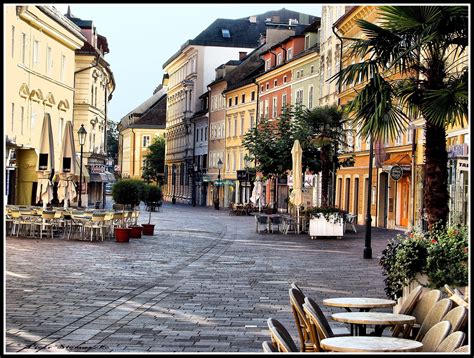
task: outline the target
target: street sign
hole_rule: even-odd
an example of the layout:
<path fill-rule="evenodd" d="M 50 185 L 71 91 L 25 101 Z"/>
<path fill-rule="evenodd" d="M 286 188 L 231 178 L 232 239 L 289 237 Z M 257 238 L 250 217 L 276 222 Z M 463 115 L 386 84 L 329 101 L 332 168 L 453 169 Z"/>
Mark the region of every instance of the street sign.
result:
<path fill-rule="evenodd" d="M 202 181 L 205 182 L 210 182 L 210 176 L 208 175 L 203 175 L 202 177 Z"/>
<path fill-rule="evenodd" d="M 214 186 L 223 186 L 223 180 L 217 180 L 214 182 Z"/>
<path fill-rule="evenodd" d="M 390 170 L 390 175 L 393 180 L 397 181 L 401 178 L 403 174 L 403 169 L 398 165 L 394 165 Z"/>

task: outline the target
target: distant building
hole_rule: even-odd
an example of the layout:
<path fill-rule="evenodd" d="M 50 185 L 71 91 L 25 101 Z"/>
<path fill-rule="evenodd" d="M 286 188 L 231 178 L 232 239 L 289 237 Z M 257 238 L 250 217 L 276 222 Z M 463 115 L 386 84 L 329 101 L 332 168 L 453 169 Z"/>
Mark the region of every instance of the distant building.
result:
<path fill-rule="evenodd" d="M 235 60 L 239 58 L 239 52 L 249 52 L 264 41 L 267 26 L 292 29 L 302 24 L 310 25 L 317 17 L 284 9 L 272 11 L 262 14 L 234 20 L 226 19 L 218 19 L 195 38 L 186 42 L 162 67 L 169 77 L 169 84 L 167 104 L 167 144 L 166 163 L 169 179 L 164 192 L 165 200 L 175 199 L 180 202 L 190 203 L 192 199 L 191 181 L 188 169 L 192 167 L 193 159 L 193 135 L 194 131 L 191 119 L 200 108 L 198 100 L 201 95 L 207 91 L 207 84 L 213 81 L 215 68 L 231 59 Z"/>
<path fill-rule="evenodd" d="M 141 178 L 143 171 L 145 157 L 148 152 L 148 147 L 153 141 L 155 137 L 164 136 L 166 132 L 166 88 L 161 85 L 158 86 L 153 95 L 122 118 L 118 124 L 119 138 L 118 163 L 120 172 L 122 178 Z"/>

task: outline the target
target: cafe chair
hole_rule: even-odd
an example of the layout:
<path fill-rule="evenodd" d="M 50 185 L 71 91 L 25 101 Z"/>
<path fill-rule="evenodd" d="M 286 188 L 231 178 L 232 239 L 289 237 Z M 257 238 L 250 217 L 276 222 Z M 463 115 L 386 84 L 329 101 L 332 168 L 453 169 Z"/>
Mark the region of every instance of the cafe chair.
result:
<path fill-rule="evenodd" d="M 90 239 L 92 243 L 94 237 L 97 237 L 93 235 L 93 234 L 98 231 L 100 232 L 100 236 L 102 241 L 104 240 L 104 230 L 106 229 L 105 222 L 105 213 L 95 213 L 91 216 L 93 217 L 88 221 L 84 223 L 84 228 L 85 232 L 90 231 Z"/>
<path fill-rule="evenodd" d="M 463 332 L 459 331 L 457 331 L 448 335 L 439 345 L 436 349 L 435 352 L 453 352 L 457 349 L 462 345 L 464 341 L 466 336 Z"/>
<path fill-rule="evenodd" d="M 440 320 L 445 320 L 450 322 L 451 324 L 451 332 L 462 331 L 466 328 L 468 315 L 468 311 L 465 307 L 461 306 L 458 306 L 453 308 Z"/>
<path fill-rule="evenodd" d="M 275 225 L 276 226 L 278 231 L 278 232 L 282 232 L 280 226 L 283 226 L 283 218 L 280 216 L 275 216 L 271 218 L 271 231 L 273 234 L 274 230 Z"/>
<path fill-rule="evenodd" d="M 277 348 L 279 352 L 298 352 L 298 348 L 293 339 L 285 327 L 277 320 L 273 318 L 268 318 L 267 323 L 270 331 L 271 337 L 273 343 Z"/>
<path fill-rule="evenodd" d="M 415 340 L 421 341 L 423 337 L 431 327 L 433 327 L 437 323 L 442 321 L 444 316 L 450 311 L 452 307 L 452 301 L 446 298 L 437 302 L 428 313 L 420 327 Z"/>
<path fill-rule="evenodd" d="M 470 346 L 468 345 L 464 345 L 454 350 L 455 353 L 470 353 Z"/>
<path fill-rule="evenodd" d="M 348 226 L 354 233 L 358 233 L 357 232 L 355 225 L 355 221 L 357 216 L 355 215 L 350 214 L 346 214 L 344 220 L 344 233 L 347 229 Z"/>
<path fill-rule="evenodd" d="M 259 233 L 260 231 L 260 225 L 263 225 L 264 229 L 265 232 L 268 228 L 270 218 L 267 216 L 256 215 L 255 217 L 256 223 L 256 232 Z"/>
<path fill-rule="evenodd" d="M 420 285 L 413 289 L 409 294 L 404 301 L 398 312 L 393 312 L 400 314 L 411 315 L 416 303 L 421 295 L 424 288 Z M 404 325 L 396 325 L 393 330 L 392 336 L 397 337 L 407 329 L 407 330 L 411 327 L 404 327 Z"/>
<path fill-rule="evenodd" d="M 294 317 L 300 341 L 300 352 L 314 352 L 317 347 L 315 345 L 310 336 L 310 324 L 307 320 L 303 307 L 305 297 L 302 291 L 294 288 L 289 289 L 290 302 Z"/>
<path fill-rule="evenodd" d="M 35 236 L 36 232 L 36 228 L 39 227 L 39 239 L 43 238 L 43 230 L 47 229 L 46 230 L 49 234 L 48 236 L 52 239 L 54 236 L 54 228 L 56 227 L 55 216 L 56 212 L 54 211 L 50 211 L 44 210 L 41 215 L 41 220 L 32 222 L 31 225 L 32 236 Z"/>
<path fill-rule="evenodd" d="M 416 320 L 414 325 L 410 329 L 406 329 L 404 333 L 404 338 L 410 338 L 414 339 L 417 335 L 419 329 L 426 317 L 429 312 L 434 306 L 442 297 L 442 292 L 437 289 L 433 289 L 426 292 L 422 293 L 421 297 L 416 301 L 415 306 L 411 314 Z"/>
<path fill-rule="evenodd" d="M 422 352 L 435 352 L 438 347 L 444 339 L 448 336 L 451 329 L 451 324 L 447 321 L 442 321 L 430 328 L 430 329 L 423 338 L 421 342 L 423 345 Z"/>
<path fill-rule="evenodd" d="M 291 285 L 292 286 L 289 288 L 293 288 L 301 292 L 301 294 L 303 294 L 304 296 L 304 294 L 301 288 L 294 282 L 292 282 Z"/>
<path fill-rule="evenodd" d="M 266 353 L 268 353 L 279 352 L 277 346 L 273 343 L 268 341 L 264 341 L 262 344 L 263 351 Z"/>

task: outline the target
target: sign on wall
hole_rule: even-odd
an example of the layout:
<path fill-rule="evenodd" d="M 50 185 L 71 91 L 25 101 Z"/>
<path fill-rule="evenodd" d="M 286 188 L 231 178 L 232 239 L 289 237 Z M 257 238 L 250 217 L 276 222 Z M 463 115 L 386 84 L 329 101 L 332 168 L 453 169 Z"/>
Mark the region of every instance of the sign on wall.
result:
<path fill-rule="evenodd" d="M 397 181 L 401 178 L 403 174 L 403 169 L 398 165 L 394 165 L 390 170 L 390 176 L 393 180 Z"/>

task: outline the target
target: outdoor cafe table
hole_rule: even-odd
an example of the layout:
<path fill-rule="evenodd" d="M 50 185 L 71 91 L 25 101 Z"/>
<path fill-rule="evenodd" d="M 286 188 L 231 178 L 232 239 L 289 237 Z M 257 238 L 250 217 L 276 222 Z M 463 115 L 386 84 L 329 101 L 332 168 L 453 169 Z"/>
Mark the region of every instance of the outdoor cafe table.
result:
<path fill-rule="evenodd" d="M 366 325 L 374 325 L 375 327 L 373 335 L 381 336 L 385 327 L 392 325 L 401 325 L 405 324 L 412 325 L 415 323 L 415 317 L 408 315 L 390 313 L 380 312 L 344 312 L 340 313 L 336 313 L 331 316 L 333 320 L 340 322 L 351 324 L 351 331 L 360 336 L 366 336 Z M 357 328 L 354 331 L 353 328 Z"/>
<path fill-rule="evenodd" d="M 343 336 L 341 337 L 337 337 L 327 338 L 320 341 L 320 344 L 323 349 L 327 351 L 340 352 L 404 352 L 421 351 L 423 344 L 420 342 L 414 340 L 392 337 L 357 336 Z"/>
<path fill-rule="evenodd" d="M 323 300 L 323 304 L 327 306 L 345 308 L 349 312 L 351 312 L 351 309 L 359 309 L 360 312 L 370 311 L 371 309 L 380 308 L 392 307 L 396 305 L 396 301 L 387 299 L 374 298 L 356 297 L 343 297 L 341 298 L 332 298 Z"/>

